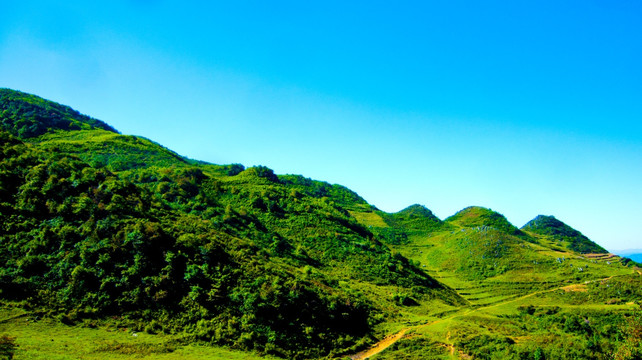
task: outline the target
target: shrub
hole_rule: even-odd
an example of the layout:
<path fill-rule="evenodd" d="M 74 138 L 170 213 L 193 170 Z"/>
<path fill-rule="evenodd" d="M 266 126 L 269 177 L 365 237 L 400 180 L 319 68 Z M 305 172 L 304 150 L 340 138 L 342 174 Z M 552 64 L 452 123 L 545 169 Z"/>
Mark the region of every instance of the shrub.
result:
<path fill-rule="evenodd" d="M 6 359 L 8 360 L 13 359 L 14 352 L 17 345 L 15 342 L 15 338 L 4 334 L 0 336 L 0 359 Z"/>

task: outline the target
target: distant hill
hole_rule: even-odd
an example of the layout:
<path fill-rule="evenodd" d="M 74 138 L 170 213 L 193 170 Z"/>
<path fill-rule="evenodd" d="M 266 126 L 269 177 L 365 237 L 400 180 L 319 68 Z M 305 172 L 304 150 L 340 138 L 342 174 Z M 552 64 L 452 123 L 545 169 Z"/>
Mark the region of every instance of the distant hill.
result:
<path fill-rule="evenodd" d="M 567 243 L 568 247 L 572 250 L 581 253 L 609 253 L 605 249 L 592 241 L 578 231 L 572 228 L 561 221 L 557 220 L 554 216 L 549 216 L 539 215 L 522 227 L 522 230 L 531 232 L 536 234 L 549 236 L 558 241 Z"/>
<path fill-rule="evenodd" d="M 635 249 L 633 250 L 615 251 L 616 254 L 620 256 L 629 258 L 630 259 L 639 263 L 642 263 L 642 249 Z"/>
<path fill-rule="evenodd" d="M 447 218 L 445 222 L 451 223 L 463 227 L 475 227 L 486 226 L 515 235 L 521 235 L 520 230 L 510 223 L 503 215 L 486 208 L 476 206 L 472 206 L 466 208 Z"/>

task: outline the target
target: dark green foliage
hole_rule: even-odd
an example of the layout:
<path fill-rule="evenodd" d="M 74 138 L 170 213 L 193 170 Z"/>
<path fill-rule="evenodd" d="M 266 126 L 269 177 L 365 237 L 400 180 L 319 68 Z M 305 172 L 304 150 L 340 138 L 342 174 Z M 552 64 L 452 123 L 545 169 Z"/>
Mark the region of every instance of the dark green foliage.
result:
<path fill-rule="evenodd" d="M 398 245 L 407 244 L 409 240 L 408 239 L 408 235 L 407 230 L 402 227 L 388 227 L 386 228 L 375 229 L 378 236 L 381 240 L 387 244 L 394 245 Z"/>
<path fill-rule="evenodd" d="M 310 219 L 326 222 L 332 234 L 307 234 L 321 250 L 318 254 L 305 238 L 294 238 L 306 233 L 280 234 L 279 221 L 287 221 L 287 204 L 280 199 L 289 190 L 276 188 L 263 193 L 261 210 L 253 210 L 254 199 L 230 194 L 198 168 L 190 167 L 129 173 L 123 178 L 103 169 L 96 169 L 75 157 L 38 151 L 3 132 L 0 150 L 4 155 L 0 161 L 0 185 L 2 202 L 0 248 L 0 291 L 4 298 L 29 299 L 33 305 L 60 314 L 61 321 L 72 323 L 84 317 L 123 315 L 143 321 L 162 319 L 152 331 L 185 331 L 196 338 L 246 349 L 253 348 L 287 357 L 320 356 L 334 349 L 349 348 L 369 332 L 371 305 L 358 295 L 327 286 L 333 282 L 322 272 L 300 273 L 290 265 L 315 264 L 328 256 L 338 263 L 359 265 L 359 261 L 381 256 L 384 269 L 361 272 L 364 277 L 383 282 L 393 281 L 432 285 L 432 279 L 413 270 L 405 258 L 394 258 L 380 247 L 371 252 L 350 243 L 368 241 L 362 228 L 352 223 L 339 210 L 320 203 L 316 209 L 325 209 L 326 213 L 310 213 Z M 235 184 L 229 191 L 236 192 L 246 187 Z M 227 210 L 232 204 L 249 210 Z M 211 220 L 197 216 L 209 211 Z M 338 241 L 343 246 L 335 247 L 329 241 Z M 168 188 L 155 193 L 146 189 Z M 281 261 L 271 260 L 272 256 L 282 257 Z M 300 242 L 298 251 L 291 243 Z M 290 223 L 280 226 L 290 229 Z"/>
<path fill-rule="evenodd" d="M 608 251 L 592 241 L 578 231 L 574 229 L 552 216 L 539 215 L 528 223 L 521 229 L 538 234 L 551 236 L 555 240 L 568 242 L 571 250 L 581 253 L 608 253 Z"/>
<path fill-rule="evenodd" d="M 238 174 L 245 170 L 245 168 L 243 165 L 239 164 L 233 164 L 226 166 L 226 175 L 231 176 L 237 175 Z"/>
<path fill-rule="evenodd" d="M 278 177 L 284 184 L 288 185 L 303 194 L 317 198 L 327 198 L 332 199 L 332 202 L 347 209 L 352 209 L 358 206 L 364 206 L 369 207 L 366 201 L 353 191 L 343 186 L 320 181 L 312 180 L 299 175 L 282 175 Z"/>
<path fill-rule="evenodd" d="M 0 132 L 0 225 L 0 297 L 25 301 L 71 325 L 85 318 L 112 316 L 132 322 L 131 327 L 151 332 L 185 333 L 188 337 L 246 349 L 252 349 L 290 358 L 322 356 L 358 346 L 369 336 L 376 307 L 369 298 L 338 285 L 338 280 L 356 280 L 401 287 L 401 293 L 414 294 L 399 301 L 400 306 L 412 305 L 416 296 L 436 296 L 451 304 L 462 301 L 399 254 L 393 254 L 339 204 L 354 206 L 365 203 L 359 196 L 340 186 L 317 182 L 281 180 L 267 167 L 219 166 L 188 161 L 145 139 L 109 133 L 100 129 L 46 134 L 26 144 L 5 132 Z"/>
<path fill-rule="evenodd" d="M 2 334 L 0 337 L 0 360 L 9 360 L 13 359 L 14 352 L 17 345 L 15 343 L 15 338 L 7 335 Z"/>
<path fill-rule="evenodd" d="M 33 137 L 57 130 L 101 129 L 113 132 L 118 132 L 103 122 L 81 114 L 70 108 L 41 98 L 36 96 L 9 89 L 0 89 L 0 126 L 2 130 L 7 131 L 14 135 L 24 139 Z"/>
<path fill-rule="evenodd" d="M 273 183 L 277 183 L 280 182 L 278 176 L 274 174 L 273 170 L 268 168 L 264 166 L 255 166 L 244 170 L 238 174 L 241 176 L 248 177 L 256 177 L 261 178 Z"/>
<path fill-rule="evenodd" d="M 69 324 L 92 323 L 108 318 L 134 331 L 175 334 L 186 341 L 198 340 L 290 358 L 334 357 L 357 352 L 373 339 L 373 326 L 382 320 L 414 311 L 426 311 L 426 304 L 446 303 L 454 307 L 469 303 L 423 271 L 419 263 L 387 248 L 435 235 L 446 255 L 441 268 L 476 281 L 497 276 L 523 265 L 527 248 L 523 240 L 528 238 L 501 215 L 484 208 L 469 208 L 442 222 L 429 209 L 416 204 L 392 215 L 380 212 L 348 188 L 292 175 L 278 176 L 265 166 L 217 165 L 187 159 L 145 138 L 120 135 L 103 123 L 80 115 L 68 108 L 24 93 L 1 89 L 3 110 L 0 137 L 0 298 L 18 301 L 27 308 Z M 537 332 L 544 326 L 557 329 L 564 335 L 554 340 L 558 345 L 569 339 L 580 343 L 569 358 L 589 358 L 587 354 L 616 353 L 620 348 L 602 344 L 591 336 L 629 341 L 620 354 L 636 351 L 638 320 L 604 320 L 604 327 L 594 315 L 587 326 L 584 318 L 528 306 L 514 316 Z M 551 346 L 521 347 L 509 337 L 474 333 L 454 340 L 461 348 L 482 359 L 498 353 L 509 359 L 556 359 Z M 580 293 L 565 295 L 569 303 L 581 304 L 590 296 L 603 302 L 619 304 L 639 299 L 639 278 L 613 278 L 609 284 L 588 284 L 589 295 Z M 98 351 L 151 356 L 173 351 L 173 346 L 154 348 L 106 342 Z M 424 355 L 445 355 L 444 346 L 418 338 L 394 346 L 392 355 L 407 351 L 421 358 L 419 349 L 429 349 Z M 370 292 L 378 286 L 387 286 L 383 297 Z"/>

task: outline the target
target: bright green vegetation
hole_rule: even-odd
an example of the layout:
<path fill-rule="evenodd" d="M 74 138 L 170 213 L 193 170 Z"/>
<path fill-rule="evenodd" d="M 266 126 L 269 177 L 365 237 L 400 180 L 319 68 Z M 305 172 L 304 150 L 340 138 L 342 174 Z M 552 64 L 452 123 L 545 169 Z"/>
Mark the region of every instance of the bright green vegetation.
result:
<path fill-rule="evenodd" d="M 374 325 L 394 316 L 397 299 L 383 301 L 362 292 L 383 287 L 394 293 L 412 293 L 415 299 L 462 305 L 463 299 L 383 244 L 364 226 L 358 223 L 341 204 L 364 206 L 365 202 L 346 188 L 294 176 L 279 177 L 266 167 L 221 166 L 189 161 L 148 140 L 97 129 L 54 132 L 26 139 L 11 126 L 12 133 L 0 132 L 0 222 L 2 226 L 0 246 L 0 292 L 6 300 L 25 301 L 36 312 L 71 325 L 88 320 L 114 317 L 136 331 L 167 334 L 290 358 L 349 353 L 373 341 Z M 43 112 L 55 105 L 44 102 Z"/>
<path fill-rule="evenodd" d="M 445 221 L 456 225 L 460 227 L 469 228 L 484 227 L 488 227 L 514 235 L 519 235 L 523 234 L 502 215 L 487 208 L 473 206 L 464 209 L 452 216 L 446 219 Z"/>
<path fill-rule="evenodd" d="M 520 231 L 498 213 L 479 207 L 468 207 L 442 222 L 424 206 L 413 205 L 393 215 L 378 210 L 348 188 L 295 175 L 277 175 L 265 166 L 215 165 L 188 159 L 142 137 L 121 135 L 104 123 L 35 96 L 4 89 L 0 91 L 2 112 L 0 138 L 0 297 L 5 306 L 0 319 L 0 355 L 33 358 L 243 358 L 269 355 L 286 358 L 339 357 L 354 354 L 387 335 L 405 329 L 409 333 L 376 357 L 391 358 L 457 357 L 534 359 L 555 358 L 559 345 L 572 340 L 578 352 L 569 358 L 609 358 L 634 359 L 637 329 L 641 279 L 633 263 L 603 253 L 601 248 L 555 218 L 537 217 Z M 588 318 L 590 331 L 580 324 Z"/>
<path fill-rule="evenodd" d="M 624 298 L 630 299 L 640 299 L 641 276 L 627 276 L 592 283 L 582 290 L 553 289 L 491 306 L 484 306 L 418 327 L 411 334 L 374 358 L 379 359 L 423 359 L 427 353 L 436 359 L 448 359 L 472 357 L 476 359 L 638 359 L 642 354 L 642 313 L 637 305 L 630 302 L 613 303 L 608 297 L 629 292 Z M 614 290 L 603 293 L 601 288 L 608 286 Z"/>
<path fill-rule="evenodd" d="M 158 359 L 175 360 L 206 359 L 249 359 L 271 358 L 248 352 L 234 351 L 197 342 L 186 343 L 179 338 L 168 335 L 136 332 L 127 327 L 108 320 L 88 320 L 73 326 L 65 325 L 55 320 L 40 317 L 12 307 L 0 308 L 0 333 L 11 333 L 9 340 L 12 345 L 3 354 L 2 337 L 0 335 L 0 358 L 5 359 L 12 353 L 15 359 L 38 359 L 47 360 L 78 359 Z"/>
<path fill-rule="evenodd" d="M 455 359 L 460 358 L 493 359 L 636 359 L 641 355 L 642 319 L 640 308 L 642 301 L 642 277 L 628 260 L 606 254 L 582 254 L 572 249 L 570 240 L 562 244 L 556 230 L 536 231 L 526 226 L 520 231 L 499 214 L 485 208 L 473 207 L 462 210 L 440 224 L 424 211 L 424 221 L 406 222 L 401 226 L 394 218 L 407 218 L 407 209 L 397 214 L 381 214 L 386 224 L 373 229 L 379 233 L 404 230 L 403 241 L 388 241 L 392 249 L 405 256 L 439 281 L 455 289 L 471 305 L 457 309 L 444 309 L 443 313 L 421 317 L 417 312 L 406 315 L 406 335 L 373 359 Z M 555 228 L 567 229 L 572 234 L 578 233 L 556 219 Z M 367 220 L 368 216 L 355 216 Z"/>

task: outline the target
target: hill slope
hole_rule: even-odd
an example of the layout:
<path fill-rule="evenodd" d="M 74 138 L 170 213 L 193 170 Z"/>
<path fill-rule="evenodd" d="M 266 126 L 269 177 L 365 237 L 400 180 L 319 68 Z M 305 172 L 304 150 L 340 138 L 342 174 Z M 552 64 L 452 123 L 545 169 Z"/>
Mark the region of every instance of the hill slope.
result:
<path fill-rule="evenodd" d="M 48 132 L 60 130 L 101 129 L 117 133 L 115 129 L 103 122 L 81 114 L 72 108 L 43 99 L 37 96 L 13 90 L 0 88 L 0 127 L 5 131 L 22 138 L 28 138 L 38 136 Z"/>
<path fill-rule="evenodd" d="M 502 215 L 489 209 L 476 206 L 472 206 L 466 208 L 447 218 L 445 221 L 461 227 L 470 228 L 485 226 L 486 227 L 491 227 L 495 229 L 515 235 L 519 235 L 523 234 Z"/>
<path fill-rule="evenodd" d="M 592 241 L 578 231 L 574 229 L 552 216 L 539 215 L 522 227 L 522 230 L 530 232 L 535 234 L 547 236 L 566 245 L 571 250 L 581 253 L 609 253 L 605 249 Z"/>
<path fill-rule="evenodd" d="M 375 324 L 393 316 L 403 305 L 391 296 L 380 299 L 382 292 L 411 293 L 415 302 L 438 303 L 448 306 L 465 303 L 455 292 L 430 277 L 399 254 L 393 254 L 376 236 L 350 216 L 347 208 L 368 206 L 358 195 L 342 187 L 291 176 L 279 177 L 266 167 L 221 166 L 190 161 L 144 138 L 119 135 L 102 123 L 76 114 L 71 109 L 25 94 L 3 90 L 9 109 L 18 109 L 0 119 L 9 132 L 0 132 L 0 221 L 2 228 L 0 239 L 0 296 L 13 301 L 29 301 L 29 305 L 69 323 L 107 316 L 125 319 L 138 330 L 184 334 L 187 338 L 223 344 L 291 358 L 315 357 L 355 350 L 373 338 Z M 36 103 L 40 115 L 31 118 L 32 103 Z M 23 120 L 38 126 L 23 131 Z M 47 111 L 53 120 L 47 122 Z"/>
<path fill-rule="evenodd" d="M 0 143 L 0 300 L 9 308 L 69 324 L 97 325 L 164 335 L 171 340 L 170 348 L 193 343 L 217 344 L 287 358 L 335 357 L 353 354 L 391 333 L 395 334 L 383 342 L 393 347 L 376 356 L 387 358 L 451 358 L 457 354 L 479 358 L 531 359 L 538 348 L 544 358 L 557 358 L 564 343 L 575 343 L 573 359 L 607 358 L 635 341 L 634 310 L 642 296 L 639 269 L 613 255 L 580 254 L 592 243 L 576 231 L 546 216 L 518 230 L 500 214 L 481 207 L 469 207 L 442 221 L 423 205 L 413 205 L 396 213 L 381 212 L 350 189 L 295 175 L 277 175 L 265 166 L 217 165 L 187 159 L 147 139 L 121 135 L 104 123 L 35 96 L 3 89 Z M 124 356 L 118 345 L 111 344 L 109 355 Z M 14 320 L 0 322 L 0 332 L 7 332 L 4 323 L 20 324 Z"/>

